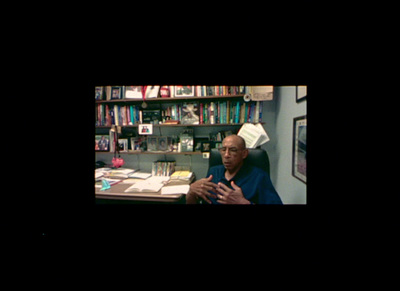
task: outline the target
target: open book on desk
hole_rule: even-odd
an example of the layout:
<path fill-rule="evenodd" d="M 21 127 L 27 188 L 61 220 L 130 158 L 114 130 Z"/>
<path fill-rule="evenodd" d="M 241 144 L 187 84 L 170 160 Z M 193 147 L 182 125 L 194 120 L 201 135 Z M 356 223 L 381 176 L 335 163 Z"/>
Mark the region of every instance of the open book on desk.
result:
<path fill-rule="evenodd" d="M 124 191 L 125 192 L 158 192 L 165 184 L 167 182 L 170 180 L 170 176 L 153 176 L 149 178 L 135 183 Z"/>

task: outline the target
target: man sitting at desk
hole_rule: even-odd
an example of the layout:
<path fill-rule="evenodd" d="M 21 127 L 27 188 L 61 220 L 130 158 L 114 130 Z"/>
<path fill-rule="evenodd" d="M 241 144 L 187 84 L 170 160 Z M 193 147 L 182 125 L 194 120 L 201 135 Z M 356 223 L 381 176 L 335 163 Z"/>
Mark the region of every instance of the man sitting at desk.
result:
<path fill-rule="evenodd" d="M 245 162 L 248 152 L 246 148 L 245 141 L 242 137 L 235 135 L 230 135 L 223 140 L 222 144 L 222 148 L 219 149 L 221 154 L 223 165 L 216 166 L 212 167 L 208 170 L 207 177 L 199 180 L 191 184 L 189 192 L 186 196 L 186 204 L 194 204 L 198 202 L 202 199 L 211 204 L 283 204 L 272 183 L 268 174 L 260 168 L 250 165 Z"/>

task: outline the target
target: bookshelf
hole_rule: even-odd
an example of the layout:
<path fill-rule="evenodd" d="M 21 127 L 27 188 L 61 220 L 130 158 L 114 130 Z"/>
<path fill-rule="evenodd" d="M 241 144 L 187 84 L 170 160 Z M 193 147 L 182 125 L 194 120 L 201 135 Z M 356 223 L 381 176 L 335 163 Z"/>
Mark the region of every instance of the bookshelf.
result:
<path fill-rule="evenodd" d="M 129 136 L 139 137 L 138 128 L 140 123 L 150 123 L 145 121 L 142 115 L 146 111 L 160 111 L 160 119 L 164 120 L 167 115 L 169 119 L 179 121 L 179 124 L 154 123 L 153 128 L 157 130 L 152 135 L 159 136 L 177 136 L 186 129 L 193 129 L 194 144 L 197 138 L 204 139 L 205 132 L 211 133 L 216 131 L 221 132 L 229 131 L 233 133 L 237 133 L 241 126 L 246 122 L 263 124 L 262 119 L 262 101 L 253 101 L 245 102 L 244 97 L 247 89 L 244 85 L 244 90 L 239 94 L 232 94 L 222 95 L 222 87 L 229 87 L 227 86 L 219 86 L 221 91 L 216 95 L 181 97 L 161 97 L 160 91 L 157 98 L 126 98 L 102 100 L 95 100 L 96 118 L 95 128 L 96 130 L 96 135 L 106 135 L 114 124 L 120 126 L 123 132 L 129 132 Z M 128 151 L 121 151 L 120 154 L 136 155 L 140 154 L 151 155 L 201 155 L 202 151 L 171 152 L 131 151 L 132 145 L 130 145 Z M 183 108 L 187 109 L 187 104 L 195 104 L 195 110 L 199 117 L 199 124 L 188 124 L 182 123 L 183 112 Z M 117 111 L 118 115 L 113 116 L 111 120 L 109 111 Z M 95 153 L 113 154 L 113 152 L 108 152 L 103 151 Z M 147 104 L 146 108 L 141 107 L 143 102 Z M 171 108 L 175 108 L 175 112 L 171 114 Z M 121 121 L 121 112 L 123 111 L 123 121 Z M 198 136 L 196 131 L 200 131 L 200 136 Z M 164 129 L 167 133 L 161 134 Z M 105 93 L 102 99 L 105 99 Z M 114 121 L 118 117 L 118 121 Z"/>

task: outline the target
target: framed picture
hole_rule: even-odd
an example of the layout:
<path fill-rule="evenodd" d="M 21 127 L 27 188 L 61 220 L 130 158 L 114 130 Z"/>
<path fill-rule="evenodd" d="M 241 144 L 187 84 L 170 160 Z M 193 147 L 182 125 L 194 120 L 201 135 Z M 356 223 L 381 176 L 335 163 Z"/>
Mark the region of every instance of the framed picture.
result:
<path fill-rule="evenodd" d="M 128 150 L 128 139 L 124 138 L 120 139 L 118 139 L 119 148 L 120 152 L 127 152 Z"/>
<path fill-rule="evenodd" d="M 143 97 L 142 90 L 143 90 L 142 86 L 126 86 L 125 89 L 125 98 L 142 99 Z"/>
<path fill-rule="evenodd" d="M 138 131 L 139 135 L 152 135 L 153 133 L 153 124 L 139 124 L 138 127 Z"/>
<path fill-rule="evenodd" d="M 175 87 L 175 97 L 194 97 L 194 87 L 196 86 L 188 86 L 178 85 L 176 86 Z"/>
<path fill-rule="evenodd" d="M 307 86 L 296 86 L 296 102 L 298 103 L 303 101 L 306 100 L 307 94 Z"/>
<path fill-rule="evenodd" d="M 191 103 L 184 102 L 182 108 L 182 114 L 181 123 L 184 124 L 199 124 L 199 105 L 197 102 Z"/>
<path fill-rule="evenodd" d="M 107 151 L 111 150 L 109 148 L 110 142 L 109 135 L 95 135 L 95 151 Z"/>
<path fill-rule="evenodd" d="M 201 145 L 201 152 L 210 152 L 211 150 L 211 142 L 209 141 L 205 142 L 202 142 Z"/>
<path fill-rule="evenodd" d="M 158 150 L 161 151 L 170 151 L 171 145 L 171 139 L 169 137 L 165 137 L 161 136 L 162 137 L 158 137 Z"/>
<path fill-rule="evenodd" d="M 130 140 L 131 146 L 131 150 L 134 151 L 141 151 L 143 147 L 143 145 L 144 137 L 131 137 Z"/>
<path fill-rule="evenodd" d="M 305 183 L 307 182 L 307 171 L 306 167 L 307 163 L 307 141 L 306 143 L 307 137 L 306 131 L 307 129 L 307 119 L 306 115 L 294 118 L 293 123 L 293 145 L 292 168 L 292 175 L 298 179 Z"/>
<path fill-rule="evenodd" d="M 123 91 L 121 86 L 117 86 L 119 87 L 111 87 L 111 99 L 122 99 L 122 91 Z"/>
<path fill-rule="evenodd" d="M 101 86 L 96 86 L 95 89 L 95 100 L 102 100 L 103 98 L 103 87 Z"/>
<path fill-rule="evenodd" d="M 147 151 L 157 151 L 158 149 L 158 137 L 148 137 L 147 140 Z"/>

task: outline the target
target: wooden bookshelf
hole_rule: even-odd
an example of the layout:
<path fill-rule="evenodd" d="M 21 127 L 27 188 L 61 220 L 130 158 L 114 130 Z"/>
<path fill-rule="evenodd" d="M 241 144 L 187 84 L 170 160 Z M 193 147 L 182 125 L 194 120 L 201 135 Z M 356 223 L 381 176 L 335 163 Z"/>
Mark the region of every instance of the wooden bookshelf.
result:
<path fill-rule="evenodd" d="M 213 95 L 205 96 L 183 97 L 168 97 L 146 98 L 145 101 L 148 105 L 147 110 L 156 110 L 165 111 L 171 108 L 176 109 L 184 103 L 198 103 L 200 108 L 203 104 L 208 106 L 212 103 L 224 104 L 224 113 L 220 114 L 226 114 L 227 110 L 231 110 L 237 106 L 246 102 L 242 99 L 246 94 L 239 94 L 233 95 Z M 220 121 L 229 121 L 228 118 L 215 119 L 213 124 L 210 123 L 209 115 L 205 123 L 197 124 L 153 124 L 153 128 L 159 128 L 161 133 L 161 128 L 170 128 L 179 135 L 179 133 L 186 128 L 200 128 L 210 128 L 210 131 L 216 130 L 221 132 L 231 130 L 236 132 L 245 123 L 236 121 L 236 123 L 217 123 Z M 104 115 L 104 108 L 108 107 L 107 110 L 115 105 L 118 107 L 131 107 L 131 113 L 133 108 L 134 112 L 145 109 L 140 106 L 143 102 L 143 98 L 126 98 L 122 99 L 100 100 L 95 100 L 95 106 L 99 110 L 96 114 L 96 121 L 101 109 Z M 202 152 L 158 152 L 144 151 L 140 152 L 136 151 L 120 152 L 121 154 L 134 155 L 142 154 L 147 155 L 202 155 Z M 119 127 L 130 130 L 136 132 L 139 126 L 137 118 L 138 114 L 134 113 L 135 121 L 130 125 L 121 125 L 121 120 Z M 110 125 L 104 125 L 104 118 L 102 123 L 95 123 L 103 125 L 95 125 L 96 134 L 100 134 L 112 128 Z M 247 104 L 254 106 L 256 101 L 251 101 Z M 257 119 L 250 119 L 250 107 L 249 110 L 249 117 L 248 121 L 259 120 Z M 113 152 L 103 152 L 99 151 L 95 153 L 106 153 L 113 154 Z M 201 134 L 199 138 L 205 138 Z M 231 121 L 233 116 L 231 111 Z M 165 116 L 175 116 L 169 114 Z M 259 123 L 264 124 L 261 120 Z M 261 107 L 262 102 L 259 103 Z M 221 106 L 221 113 L 223 110 Z M 252 107 L 251 110 L 255 109 Z"/>

